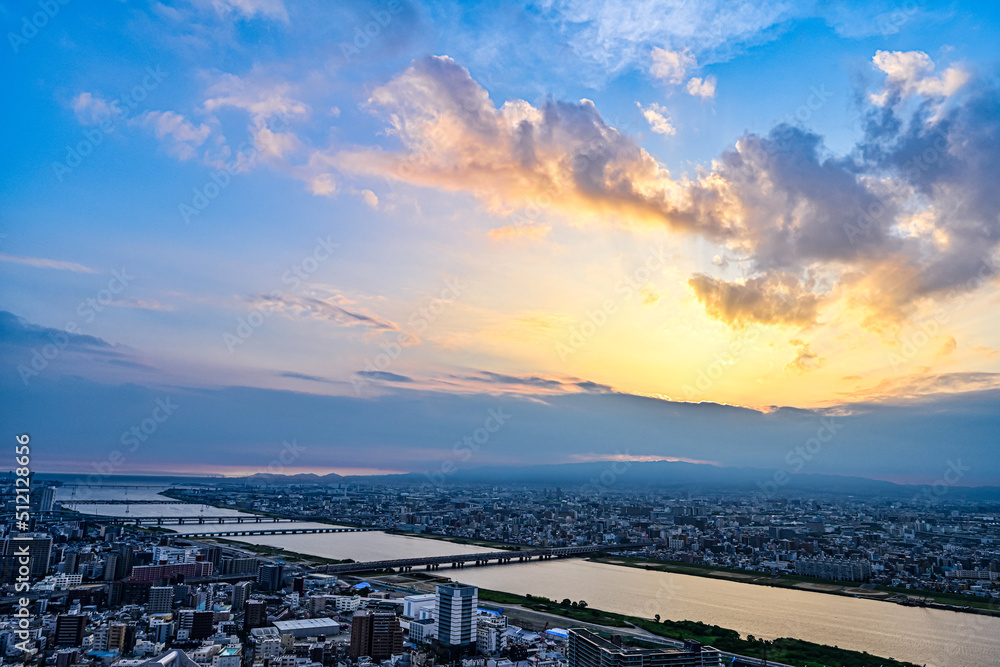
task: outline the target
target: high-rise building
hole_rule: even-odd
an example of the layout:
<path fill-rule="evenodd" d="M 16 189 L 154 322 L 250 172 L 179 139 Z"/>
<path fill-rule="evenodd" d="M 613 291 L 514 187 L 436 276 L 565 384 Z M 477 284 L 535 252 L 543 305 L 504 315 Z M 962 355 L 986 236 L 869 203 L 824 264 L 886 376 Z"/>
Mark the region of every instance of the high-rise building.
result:
<path fill-rule="evenodd" d="M 221 560 L 222 548 L 217 546 L 211 546 L 204 549 L 205 559 L 207 561 L 213 563 L 213 570 L 217 570 Z"/>
<path fill-rule="evenodd" d="M 29 559 L 28 565 L 31 579 L 42 578 L 48 573 L 52 549 L 52 536 L 45 533 L 16 533 L 3 540 L 2 563 L 2 571 L 0 571 L 0 582 L 7 583 L 12 583 L 19 572 L 21 554 L 27 554 Z"/>
<path fill-rule="evenodd" d="M 222 575 L 243 574 L 255 575 L 258 572 L 260 563 L 259 559 L 252 557 L 244 558 L 221 558 L 220 563 L 220 572 Z"/>
<path fill-rule="evenodd" d="M 120 558 L 119 560 L 121 573 L 119 578 L 122 579 L 131 575 L 132 569 L 135 562 L 135 548 L 129 545 L 125 545 L 119 550 Z"/>
<path fill-rule="evenodd" d="M 567 653 L 570 667 L 723 667 L 722 659 L 718 650 L 690 640 L 684 642 L 684 648 L 667 648 L 645 649 L 623 646 L 618 635 L 609 640 L 585 629 L 575 628 L 569 630 L 569 639 Z"/>
<path fill-rule="evenodd" d="M 260 588 L 265 591 L 272 592 L 279 591 L 282 587 L 282 583 L 284 572 L 283 564 L 278 564 L 261 564 L 258 570 L 257 583 Z"/>
<path fill-rule="evenodd" d="M 350 654 L 353 659 L 363 656 L 369 656 L 375 662 L 389 659 L 393 655 L 402 654 L 403 644 L 403 632 L 395 613 L 390 611 L 380 611 L 364 610 L 353 614 Z"/>
<path fill-rule="evenodd" d="M 61 614 L 56 618 L 55 637 L 55 646 L 77 647 L 81 647 L 88 616 L 80 615 Z"/>
<path fill-rule="evenodd" d="M 173 587 L 167 586 L 154 586 L 149 589 L 149 600 L 147 606 L 147 612 L 151 614 L 162 614 L 171 612 L 174 595 Z"/>
<path fill-rule="evenodd" d="M 243 610 L 244 606 L 249 598 L 250 593 L 252 589 L 252 583 L 248 581 L 245 581 L 232 584 L 232 601 L 231 608 L 233 613 L 238 613 Z"/>
<path fill-rule="evenodd" d="M 76 552 L 65 552 L 63 556 L 62 565 L 62 572 L 65 574 L 76 574 L 78 556 Z"/>
<path fill-rule="evenodd" d="M 119 564 L 120 556 L 117 554 L 108 554 L 105 559 L 103 578 L 104 581 L 114 581 L 120 578 L 120 568 Z"/>
<path fill-rule="evenodd" d="M 110 624 L 99 627 L 94 633 L 93 638 L 93 645 L 96 650 L 105 651 L 121 651 L 125 648 L 126 635 L 128 626 L 124 624 Z"/>
<path fill-rule="evenodd" d="M 188 637 L 192 640 L 204 639 L 210 636 L 214 633 L 214 613 L 211 611 L 203 611 L 186 609 L 179 612 L 179 629 L 188 631 Z"/>
<path fill-rule="evenodd" d="M 267 623 L 266 603 L 261 600 L 248 600 L 245 605 L 245 609 L 244 628 L 248 630 L 259 627 L 263 627 Z"/>
<path fill-rule="evenodd" d="M 43 485 L 35 484 L 31 490 L 31 507 L 38 512 L 52 512 L 55 498 L 55 487 L 48 485 Z"/>
<path fill-rule="evenodd" d="M 149 628 L 155 642 L 158 643 L 166 643 L 173 635 L 174 627 L 174 623 L 171 621 L 159 619 L 150 620 Z"/>
<path fill-rule="evenodd" d="M 475 643 L 477 638 L 476 613 L 478 602 L 478 589 L 474 586 L 458 583 L 449 583 L 436 586 L 437 600 L 436 608 L 437 638 L 440 643 L 449 646 L 467 646 Z"/>
<path fill-rule="evenodd" d="M 307 598 L 307 606 L 310 613 L 314 616 L 322 615 L 326 611 L 327 601 L 327 597 L 322 595 L 315 595 Z"/>
<path fill-rule="evenodd" d="M 212 566 L 209 561 L 195 562 L 134 566 L 129 581 L 156 583 L 161 580 L 170 579 L 179 575 L 186 577 L 204 577 L 212 575 Z"/>

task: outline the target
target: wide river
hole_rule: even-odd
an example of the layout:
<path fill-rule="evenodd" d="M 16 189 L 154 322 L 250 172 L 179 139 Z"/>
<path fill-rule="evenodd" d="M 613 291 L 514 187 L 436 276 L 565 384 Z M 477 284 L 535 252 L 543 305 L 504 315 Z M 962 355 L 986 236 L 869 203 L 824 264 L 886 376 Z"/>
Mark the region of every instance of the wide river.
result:
<path fill-rule="evenodd" d="M 891 603 L 692 576 L 656 572 L 570 559 L 522 564 L 443 570 L 437 572 L 468 584 L 520 594 L 528 593 L 559 599 L 586 600 L 591 607 L 638 616 L 701 621 L 769 639 L 788 636 L 936 667 L 997 667 L 1000 663 L 1000 618 L 938 610 L 905 607 Z M 435 540 L 370 532 L 362 533 L 241 537 L 240 540 L 330 558 L 364 560 L 478 552 L 484 549 Z M 131 516 L 181 514 L 189 516 L 202 512 L 202 506 L 130 505 Z M 90 508 L 108 515 L 123 515 L 124 506 L 97 505 Z M 184 525 L 184 532 L 219 530 L 217 525 Z M 230 512 L 206 506 L 203 513 L 216 516 Z M 156 497 L 152 490 L 141 497 Z M 59 500 L 69 495 L 60 490 Z"/>

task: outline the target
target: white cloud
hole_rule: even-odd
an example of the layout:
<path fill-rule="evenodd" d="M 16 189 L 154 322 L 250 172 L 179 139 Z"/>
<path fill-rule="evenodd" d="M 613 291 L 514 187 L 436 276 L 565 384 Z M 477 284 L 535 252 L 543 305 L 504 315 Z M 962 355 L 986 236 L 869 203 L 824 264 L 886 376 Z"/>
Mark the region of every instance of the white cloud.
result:
<path fill-rule="evenodd" d="M 196 157 L 197 153 L 197 148 L 201 146 L 211 134 L 211 128 L 205 124 L 194 125 L 182 115 L 171 111 L 147 111 L 130 123 L 151 129 L 157 138 L 165 141 L 167 151 L 182 161 Z"/>
<path fill-rule="evenodd" d="M 662 135 L 671 136 L 677 133 L 675 129 L 666 115 L 667 109 L 656 103 L 652 103 L 647 107 L 643 108 L 638 101 L 636 104 L 654 132 Z"/>
<path fill-rule="evenodd" d="M 716 85 L 717 81 L 715 76 L 708 76 L 703 79 L 698 77 L 694 77 L 687 82 L 686 89 L 689 94 L 704 99 L 709 99 L 714 98 L 716 90 Z"/>
<path fill-rule="evenodd" d="M 20 264 L 30 266 L 37 268 L 44 268 L 84 273 L 97 273 L 93 269 L 77 263 L 51 259 L 30 257 L 26 256 L 12 255 L 5 253 L 0 253 L 0 262 L 7 262 Z"/>
<path fill-rule="evenodd" d="M 113 101 L 109 102 L 103 98 L 97 97 L 88 92 L 82 92 L 71 101 L 71 106 L 75 113 L 78 122 L 83 125 L 96 125 L 107 119 L 122 114 Z"/>
<path fill-rule="evenodd" d="M 935 64 L 927 54 L 919 51 L 899 52 L 882 51 L 878 50 L 873 58 L 874 66 L 887 75 L 884 89 L 878 93 L 871 93 L 870 98 L 873 103 L 883 106 L 916 95 L 927 97 L 949 97 L 959 90 L 969 79 L 969 73 L 957 67 L 949 67 L 940 76 L 934 77 Z"/>
<path fill-rule="evenodd" d="M 221 15 L 227 15 L 235 13 L 247 18 L 252 18 L 258 15 L 263 17 L 286 22 L 289 20 L 287 10 L 282 0 L 211 0 L 212 7 Z"/>
<path fill-rule="evenodd" d="M 294 97 L 295 86 L 287 82 L 266 77 L 255 71 L 244 77 L 226 73 L 216 77 L 206 91 L 202 110 L 213 117 L 222 110 L 231 109 L 242 111 L 249 115 L 248 131 L 253 139 L 253 162 L 283 160 L 290 153 L 300 150 L 303 144 L 295 133 L 289 130 L 289 124 L 294 120 L 307 117 L 311 110 L 307 104 Z M 212 157 L 213 163 L 222 163 L 233 153 L 233 149 L 225 146 L 218 157 Z M 330 194 L 334 191 L 329 183 L 321 183 L 316 187 L 324 194 Z M 249 169 L 251 165 L 247 162 L 241 169 Z M 238 156 L 237 161 L 245 159 Z"/>
<path fill-rule="evenodd" d="M 777 33 L 776 27 L 806 12 L 803 7 L 788 0 L 758 0 L 754 2 L 729 2 L 725 0 L 701 0 L 697 2 L 678 0 L 549 0 L 545 3 L 546 15 L 560 30 L 570 47 L 583 62 L 598 65 L 608 74 L 613 75 L 628 68 L 646 64 L 650 49 L 656 47 L 671 51 L 688 51 L 701 62 L 724 60 L 745 46 L 770 41 Z"/>
<path fill-rule="evenodd" d="M 251 298 L 255 305 L 268 308 L 272 312 L 277 312 L 290 317 L 323 322 L 328 322 L 344 327 L 357 328 L 373 331 L 400 331 L 400 327 L 394 322 L 376 314 L 361 305 L 354 299 L 324 287 L 315 289 L 303 294 L 285 294 L 278 296 L 271 294 L 260 294 Z"/>
<path fill-rule="evenodd" d="M 666 84 L 676 85 L 682 82 L 688 69 L 696 66 L 696 60 L 691 54 L 685 51 L 672 51 L 654 46 L 651 53 L 652 62 L 649 72 L 655 78 Z"/>
<path fill-rule="evenodd" d="M 336 193 L 337 187 L 332 175 L 328 173 L 321 173 L 307 178 L 307 183 L 312 194 L 319 196 L 331 196 Z"/>
<path fill-rule="evenodd" d="M 207 89 L 204 111 L 211 112 L 226 108 L 241 109 L 249 113 L 254 124 L 259 127 L 275 117 L 307 116 L 310 110 L 309 106 L 291 96 L 293 85 L 283 81 L 274 82 L 262 80 L 258 77 L 241 77 L 231 74 L 222 74 Z"/>

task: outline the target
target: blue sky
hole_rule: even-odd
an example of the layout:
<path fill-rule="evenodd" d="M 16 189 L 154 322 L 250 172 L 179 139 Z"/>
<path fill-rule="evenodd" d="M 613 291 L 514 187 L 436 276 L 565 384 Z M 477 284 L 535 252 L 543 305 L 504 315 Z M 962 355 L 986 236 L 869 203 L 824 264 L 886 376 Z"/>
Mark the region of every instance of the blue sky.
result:
<path fill-rule="evenodd" d="M 998 222 L 994 172 L 1000 165 L 997 12 L 988 2 L 604 2 L 569 0 L 534 3 L 293 2 L 289 0 L 194 0 L 172 3 L 2 3 L 6 76 L 0 226 L 2 392 L 15 417 L 8 428 L 34 432 L 40 464 L 58 472 L 87 469 L 121 446 L 121 434 L 155 410 L 155 397 L 177 396 L 215 409 L 180 409 L 149 437 L 158 448 L 131 455 L 118 471 L 250 472 L 269 462 L 286 437 L 310 442 L 297 467 L 349 471 L 433 469 L 495 403 L 523 408 L 525 426 L 501 431 L 504 451 L 484 450 L 469 464 L 565 462 L 612 455 L 624 445 L 603 431 L 623 433 L 632 456 L 773 467 L 828 414 L 857 422 L 812 470 L 931 482 L 955 455 L 976 462 L 966 482 L 1000 484 L 995 445 L 1000 342 L 996 335 Z M 692 403 L 734 405 L 731 431 L 718 431 Z M 601 418 L 602 429 L 572 427 L 583 405 Z M 634 415 L 627 399 L 668 404 Z M 272 420 L 248 430 L 246 412 Z M 750 437 L 741 419 L 764 425 Z M 930 421 L 914 431 L 914 414 Z"/>

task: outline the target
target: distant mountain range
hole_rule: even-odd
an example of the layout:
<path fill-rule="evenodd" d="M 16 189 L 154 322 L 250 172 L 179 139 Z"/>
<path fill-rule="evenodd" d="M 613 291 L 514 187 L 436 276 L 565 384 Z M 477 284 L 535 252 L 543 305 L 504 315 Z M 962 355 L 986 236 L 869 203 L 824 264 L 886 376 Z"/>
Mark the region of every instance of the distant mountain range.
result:
<path fill-rule="evenodd" d="M 449 474 L 439 473 L 422 474 L 418 473 L 369 476 L 318 475 L 309 473 L 290 475 L 260 474 L 239 478 L 212 479 L 212 484 L 243 483 L 314 485 L 356 483 L 426 485 L 429 489 L 464 484 L 522 484 L 556 486 L 571 488 L 583 486 L 593 491 L 640 487 L 700 493 L 716 491 L 752 492 L 771 495 L 841 494 L 909 499 L 916 497 L 933 503 L 954 498 L 975 501 L 1000 501 L 1000 487 L 970 487 L 939 485 L 908 485 L 860 477 L 802 473 L 796 474 L 770 469 L 723 467 L 707 464 L 664 461 L 643 462 L 627 461 L 594 462 L 524 466 L 494 466 L 455 470 Z"/>

